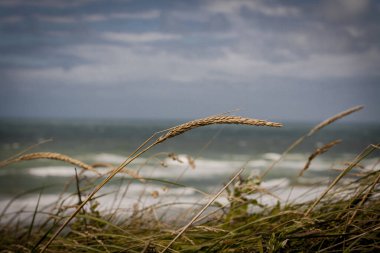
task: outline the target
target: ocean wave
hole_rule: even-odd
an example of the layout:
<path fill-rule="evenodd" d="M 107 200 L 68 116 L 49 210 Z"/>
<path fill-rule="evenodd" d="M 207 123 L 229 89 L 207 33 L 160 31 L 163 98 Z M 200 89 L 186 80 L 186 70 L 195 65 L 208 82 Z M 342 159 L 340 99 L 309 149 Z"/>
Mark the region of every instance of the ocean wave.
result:
<path fill-rule="evenodd" d="M 271 162 L 267 160 L 260 159 L 252 160 L 247 163 L 245 161 L 201 159 L 195 160 L 195 169 L 191 169 L 185 159 L 182 159 L 182 163 L 169 158 L 165 160 L 166 168 L 159 165 L 145 165 L 141 170 L 140 175 L 144 177 L 151 177 L 169 179 L 174 179 L 183 174 L 187 179 L 207 178 L 227 176 L 232 174 L 238 169 L 242 167 L 246 167 L 246 172 L 257 174 L 257 170 L 261 170 L 270 166 Z M 305 166 L 306 161 L 292 160 L 284 160 L 276 166 L 272 173 L 284 174 L 283 173 L 285 169 L 292 173 L 299 171 Z M 315 159 L 308 170 L 313 171 L 320 171 L 329 170 L 331 167 L 331 163 L 322 159 Z"/>
<path fill-rule="evenodd" d="M 195 189 L 188 187 L 176 187 L 159 185 L 147 184 L 131 184 L 128 186 L 117 186 L 113 185 L 111 186 L 107 186 L 106 189 L 107 189 L 114 192 L 120 191 L 118 192 L 123 192 L 127 191 L 129 194 L 134 195 L 138 195 L 144 192 L 147 194 L 149 194 L 153 192 L 157 192 L 158 194 L 167 196 L 172 195 L 176 195 L 176 196 L 180 195 L 183 196 L 192 195 L 196 194 L 197 191 Z"/>
<path fill-rule="evenodd" d="M 249 198 L 258 200 L 259 203 L 268 206 L 274 206 L 279 202 L 283 204 L 291 203 L 295 204 L 300 203 L 304 203 L 315 199 L 320 196 L 320 195 L 326 188 L 325 186 L 315 187 L 299 186 L 291 187 L 287 186 L 285 187 L 279 187 L 270 191 L 271 194 L 253 194 L 249 196 Z M 258 212 L 262 209 L 256 206 L 251 206 L 249 210 L 251 213 Z"/>
<path fill-rule="evenodd" d="M 125 161 L 126 157 L 114 154 L 106 153 L 101 153 L 93 156 L 93 160 L 96 162 L 102 162 L 109 163 L 120 164 Z"/>
<path fill-rule="evenodd" d="M 93 155 L 89 158 L 95 162 L 101 162 L 115 164 L 120 164 L 124 162 L 127 158 L 127 155 L 125 156 L 115 154 L 107 153 L 101 153 Z M 142 164 L 146 162 L 146 159 L 144 158 L 139 158 L 141 157 L 137 158 L 132 162 L 135 164 Z"/>
<path fill-rule="evenodd" d="M 196 161 L 196 168 L 194 169 L 189 168 L 186 164 L 182 164 L 170 165 L 165 168 L 155 168 L 151 170 L 145 168 L 141 171 L 140 175 L 150 177 L 162 178 L 167 179 L 175 179 L 181 175 L 182 175 L 188 179 L 211 178 L 217 176 L 223 176 L 232 174 L 238 168 L 242 166 L 241 162 L 237 163 L 213 161 Z"/>
<path fill-rule="evenodd" d="M 165 167 L 158 163 L 154 164 L 145 164 L 145 159 L 140 159 L 140 164 L 131 164 L 130 169 L 135 170 L 139 169 L 141 177 L 152 177 L 170 179 L 174 179 L 184 173 L 187 174 L 184 176 L 191 179 L 202 178 L 207 178 L 217 176 L 228 176 L 238 169 L 244 166 L 247 172 L 250 172 L 264 169 L 270 166 L 271 161 L 260 159 L 251 160 L 247 163 L 246 161 L 202 159 L 195 160 L 195 168 L 193 169 L 190 167 L 186 156 L 180 156 L 178 157 L 182 162 L 168 158 L 164 160 Z M 39 177 L 70 177 L 75 176 L 75 171 L 73 166 L 46 166 L 42 167 L 35 167 L 27 169 L 27 173 L 32 176 Z M 282 174 L 283 170 L 286 169 L 291 171 L 300 170 L 305 166 L 306 161 L 296 160 L 284 160 L 277 165 L 273 172 Z M 312 171 L 321 171 L 331 169 L 332 162 L 317 158 L 311 164 L 309 170 Z M 96 168 L 96 170 L 102 174 L 108 173 L 109 168 Z M 97 174 L 91 171 L 85 171 L 84 175 L 91 177 L 97 176 Z M 115 159 L 104 159 L 103 155 L 99 156 L 99 161 L 103 161 L 110 162 L 111 160 L 115 162 Z M 5 177 L 8 172 L 5 171 L 0 175 Z M 124 176 L 125 174 L 121 173 L 116 176 Z"/>
<path fill-rule="evenodd" d="M 196 159 L 196 163 L 197 167 L 214 168 L 226 167 L 227 166 L 236 168 L 248 162 L 248 166 L 257 167 L 265 167 L 270 165 L 274 161 L 278 160 L 282 155 L 278 153 L 273 153 L 269 153 L 259 154 L 255 156 L 239 155 L 229 156 L 225 156 L 221 159 L 200 158 Z M 282 161 L 278 163 L 284 167 L 297 168 L 302 168 L 308 159 L 309 153 L 291 153 L 286 155 Z M 125 160 L 127 156 L 123 156 L 109 153 L 101 153 L 93 156 L 93 160 L 96 162 L 101 162 L 119 164 Z M 162 161 L 165 165 L 181 167 L 187 167 L 189 159 L 187 154 L 178 154 L 174 160 L 172 157 L 164 157 Z M 321 156 L 312 161 L 312 166 L 314 163 L 316 169 L 322 169 L 322 167 L 330 167 L 333 160 L 329 157 Z M 139 157 L 129 166 L 133 167 L 136 165 L 145 165 L 149 158 Z M 150 160 L 149 165 L 154 166 L 155 160 Z M 341 156 L 340 160 L 345 161 L 348 159 Z"/>
<path fill-rule="evenodd" d="M 266 153 L 262 155 L 263 159 L 272 160 L 278 160 L 281 156 L 281 154 L 275 153 Z"/>
<path fill-rule="evenodd" d="M 248 167 L 258 168 L 265 167 L 269 166 L 270 164 L 271 163 L 266 160 L 260 159 L 256 160 L 252 160 L 247 163 Z"/>
<path fill-rule="evenodd" d="M 37 177 L 71 177 L 75 176 L 75 171 L 74 167 L 64 166 L 47 166 L 45 167 L 37 167 L 28 169 L 27 172 L 29 175 Z M 95 172 L 91 171 L 84 171 L 84 175 L 92 177 L 94 176 L 98 176 Z M 104 169 L 100 169 L 96 171 L 104 171 Z"/>
<path fill-rule="evenodd" d="M 279 168 L 295 170 L 302 170 L 306 164 L 306 160 L 284 160 L 279 163 L 276 167 Z M 308 170 L 313 171 L 321 171 L 330 170 L 332 165 L 331 161 L 326 161 L 322 159 L 318 158 L 316 158 L 316 159 L 312 161 Z"/>

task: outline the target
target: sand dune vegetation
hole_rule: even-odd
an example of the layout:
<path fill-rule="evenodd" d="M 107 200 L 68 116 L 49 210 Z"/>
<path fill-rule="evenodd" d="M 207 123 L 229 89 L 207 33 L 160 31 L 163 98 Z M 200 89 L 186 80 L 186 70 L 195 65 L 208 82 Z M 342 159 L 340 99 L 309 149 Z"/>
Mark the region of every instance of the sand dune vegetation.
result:
<path fill-rule="evenodd" d="M 358 106 L 328 118 L 297 139 L 258 176 L 252 177 L 244 174 L 245 167 L 230 169 L 236 172 L 220 184 L 220 189 L 212 194 L 195 189 L 205 196 L 206 201 L 202 203 L 195 203 L 185 211 L 171 213 L 164 218 L 159 217 L 161 205 L 135 205 L 126 213 L 117 208 L 107 210 L 99 205 L 100 190 L 118 174 L 125 173 L 130 181 L 141 183 L 149 193 L 149 183 L 157 179 L 144 177 L 127 166 L 148 151 L 153 151 L 156 145 L 163 145 L 166 140 L 171 139 L 197 128 L 217 124 L 227 124 L 282 128 L 281 123 L 222 114 L 195 120 L 155 133 L 145 141 L 118 166 L 108 163 L 88 164 L 70 156 L 53 152 L 19 153 L 0 163 L 0 169 L 18 163 L 41 159 L 51 159 L 66 163 L 76 168 L 76 176 L 67 181 L 67 186 L 75 185 L 75 192 L 69 192 L 69 186 L 62 190 L 62 196 L 49 206 L 41 206 L 38 198 L 33 212 L 25 213 L 22 209 L 17 212 L 10 211 L 11 201 L 0 210 L 0 252 L 255 252 L 374 252 L 380 249 L 380 192 L 379 151 L 380 147 L 378 143 L 368 143 L 368 147 L 338 170 L 330 180 L 311 187 L 322 188 L 315 198 L 304 201 L 278 202 L 270 205 L 261 202 L 259 196 L 270 195 L 276 197 L 274 193 L 263 186 L 268 173 L 276 168 L 295 147 L 314 134 L 338 120 L 363 108 Z M 316 158 L 340 145 L 343 140 L 336 140 L 333 135 L 330 142 L 311 152 L 303 167 L 299 168 L 298 177 L 302 177 Z M 188 157 L 187 161 L 189 170 L 196 168 L 194 159 Z M 362 162 L 369 158 L 376 162 L 363 168 Z M 170 159 L 184 163 L 177 155 L 169 153 Z M 160 199 L 160 192 L 151 190 L 151 197 Z M 175 185 L 179 183 L 168 180 L 161 180 L 166 185 Z M 16 218 L 21 215 L 26 215 L 26 219 L 21 224 Z M 85 171 L 97 175 L 90 179 L 85 177 Z M 221 195 L 228 199 L 227 203 L 219 202 Z M 77 200 L 72 204 L 66 196 Z M 128 196 L 128 186 L 122 195 Z M 175 205 L 178 203 L 174 202 L 165 205 Z M 42 187 L 35 192 L 42 192 Z M 181 200 L 181 194 L 176 199 Z"/>

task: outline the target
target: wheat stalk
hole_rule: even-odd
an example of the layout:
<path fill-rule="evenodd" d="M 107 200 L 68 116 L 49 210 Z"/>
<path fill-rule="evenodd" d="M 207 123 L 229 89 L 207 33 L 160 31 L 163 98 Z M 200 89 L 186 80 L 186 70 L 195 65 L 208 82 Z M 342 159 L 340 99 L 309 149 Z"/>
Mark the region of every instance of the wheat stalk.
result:
<path fill-rule="evenodd" d="M 23 155 L 10 159 L 0 162 L 0 168 L 16 162 L 32 160 L 41 159 L 46 159 L 62 161 L 77 166 L 86 170 L 92 171 L 97 174 L 102 175 L 94 168 L 99 167 L 107 167 L 112 168 L 114 167 L 110 164 L 106 163 L 96 163 L 92 165 L 89 165 L 79 160 L 73 158 L 69 156 L 63 154 L 50 152 L 38 152 L 36 153 L 32 153 Z M 145 182 L 145 180 L 140 176 L 139 176 L 137 172 L 129 170 L 125 170 L 126 173 L 130 176 L 143 182 Z"/>
<path fill-rule="evenodd" d="M 9 164 L 18 162 L 23 161 L 39 159 L 46 159 L 57 160 L 69 163 L 87 170 L 94 170 L 93 167 L 76 159 L 69 157 L 69 156 L 58 153 L 48 152 L 40 152 L 36 153 L 33 153 L 22 155 L 12 159 L 4 161 L 0 163 L 0 167 L 3 167 L 9 165 Z"/>
<path fill-rule="evenodd" d="M 264 120 L 240 117 L 241 116 L 222 116 L 218 115 L 216 116 L 212 116 L 192 121 L 182 124 L 170 129 L 167 133 L 158 138 L 156 142 L 157 144 L 174 137 L 184 133 L 195 128 L 209 125 L 218 124 L 236 124 L 245 125 L 260 126 L 277 127 L 281 127 L 282 125 L 281 123 L 271 122 Z"/>

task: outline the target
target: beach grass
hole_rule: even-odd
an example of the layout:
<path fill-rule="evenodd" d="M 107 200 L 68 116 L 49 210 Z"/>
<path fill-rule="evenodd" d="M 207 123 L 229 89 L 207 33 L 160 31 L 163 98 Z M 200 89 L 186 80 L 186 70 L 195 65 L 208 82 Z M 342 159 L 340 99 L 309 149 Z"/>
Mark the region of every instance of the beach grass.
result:
<path fill-rule="evenodd" d="M 271 122 L 235 116 L 217 115 L 188 122 L 154 134 L 139 147 L 119 166 L 114 167 L 105 175 L 99 175 L 101 182 L 94 180 L 81 181 L 80 171 L 68 184 L 76 185 L 76 191 L 70 194 L 77 196 L 78 201 L 76 205 L 66 206 L 63 194 L 56 202 L 53 208 L 41 208 L 38 199 L 27 223 L 12 222 L 9 216 L 18 217 L 23 211 L 16 213 L 10 213 L 5 210 L 0 214 L 0 220 L 7 218 L 8 222 L 3 222 L 0 228 L 0 252 L 167 252 L 375 252 L 380 250 L 380 182 L 379 160 L 368 169 L 358 169 L 363 161 L 370 156 L 379 156 L 379 143 L 369 143 L 368 147 L 355 157 L 330 181 L 324 184 L 324 190 L 314 199 L 306 201 L 282 202 L 272 205 L 267 205 L 260 202 L 260 195 L 272 194 L 261 186 L 267 172 L 275 167 L 292 148 L 317 131 L 339 119 L 363 108 L 355 107 L 323 121 L 295 142 L 286 150 L 281 158 L 273 164 L 258 178 L 247 177 L 242 174 L 244 167 L 240 169 L 214 194 L 208 194 L 208 201 L 203 204 L 195 203 L 189 219 L 181 219 L 180 215 L 163 219 L 158 218 L 158 206 L 134 206 L 129 215 L 125 215 L 118 209 L 108 212 L 101 211 L 96 193 L 118 173 L 124 171 L 126 166 L 147 151 L 169 139 L 198 127 L 214 124 L 242 124 L 258 126 L 281 127 L 280 123 Z M 55 159 L 73 164 L 84 170 L 94 170 L 96 166 L 87 164 L 67 156 L 56 153 L 31 153 L 9 158 L 1 164 L 5 166 L 11 163 L 35 159 Z M 303 168 L 299 168 L 301 176 L 316 156 L 321 155 L 341 142 L 337 140 L 329 143 L 311 153 Z M 135 180 L 149 184 L 150 179 L 140 177 L 137 172 L 126 171 Z M 228 204 L 218 203 L 218 197 L 222 194 L 227 196 Z M 37 215 L 45 215 L 47 220 L 36 222 Z M 38 193 L 41 197 L 42 187 Z"/>

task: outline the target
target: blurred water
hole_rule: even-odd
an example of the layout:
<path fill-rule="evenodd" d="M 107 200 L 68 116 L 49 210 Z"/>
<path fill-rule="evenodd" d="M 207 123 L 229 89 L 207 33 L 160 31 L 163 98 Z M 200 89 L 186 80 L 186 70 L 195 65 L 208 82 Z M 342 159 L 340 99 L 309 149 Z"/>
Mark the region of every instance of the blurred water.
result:
<path fill-rule="evenodd" d="M 159 145 L 130 165 L 130 169 L 139 170 L 142 176 L 159 180 L 149 180 L 144 184 L 123 174 L 118 175 L 102 192 L 110 194 L 100 199 L 106 207 L 110 207 L 118 201 L 128 206 L 137 201 L 141 202 L 140 195 L 145 196 L 144 204 L 150 204 L 174 201 L 180 194 L 182 202 L 198 202 L 205 197 L 198 191 L 213 192 L 224 184 L 238 168 L 245 167 L 245 175 L 255 176 L 266 168 L 294 141 L 313 127 L 313 123 L 285 123 L 283 128 L 278 129 L 244 126 L 209 126 L 193 130 Z M 0 160 L 3 160 L 42 140 L 52 138 L 53 141 L 41 145 L 28 152 L 59 152 L 88 163 L 104 162 L 118 165 L 137 147 L 154 132 L 174 126 L 183 122 L 169 121 L 144 121 L 140 120 L 122 121 L 78 120 L 74 121 L 64 120 L 2 120 L 0 126 Z M 380 125 L 339 123 L 327 127 L 310 138 L 299 146 L 265 178 L 265 184 L 274 186 L 284 184 L 282 187 L 296 186 L 299 190 L 293 192 L 299 195 L 308 191 L 307 186 L 325 180 L 339 173 L 333 169 L 344 167 L 344 162 L 349 162 L 370 143 L 378 143 L 380 138 Z M 66 183 L 74 178 L 75 174 L 74 166 L 57 161 L 42 160 L 16 163 L 0 169 L 0 212 L 14 196 L 44 186 L 41 202 L 46 204 L 53 201 L 64 188 Z M 310 168 L 303 178 L 297 180 L 296 176 L 306 163 L 307 158 L 314 149 L 335 139 L 343 139 L 342 143 L 314 160 Z M 13 209 L 29 206 L 34 206 L 41 189 L 22 196 L 13 204 Z M 80 176 L 82 186 L 96 176 L 95 172 L 86 172 Z M 363 162 L 364 166 L 373 164 L 379 155 L 374 154 Z M 122 197 L 114 192 L 123 191 L 128 184 L 128 193 L 125 197 L 129 201 L 123 201 Z M 173 152 L 177 154 L 177 160 L 173 160 L 168 154 Z M 74 183 L 67 192 L 75 192 Z M 159 194 L 159 199 L 152 196 L 153 191 Z M 100 168 L 99 172 L 106 173 L 107 168 Z M 194 159 L 195 168 L 190 167 Z M 176 182 L 176 186 L 165 181 Z"/>

